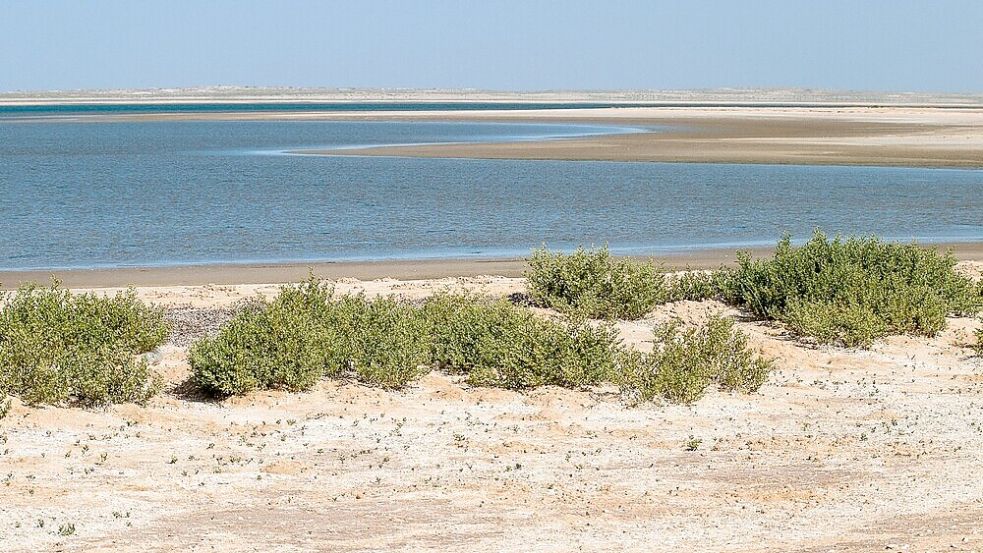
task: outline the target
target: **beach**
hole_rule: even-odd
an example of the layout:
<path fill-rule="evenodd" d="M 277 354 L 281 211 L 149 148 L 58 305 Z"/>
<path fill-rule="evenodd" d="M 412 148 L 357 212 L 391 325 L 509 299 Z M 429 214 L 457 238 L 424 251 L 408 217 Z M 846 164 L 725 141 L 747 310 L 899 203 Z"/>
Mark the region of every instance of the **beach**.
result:
<path fill-rule="evenodd" d="M 277 550 L 415 551 L 422 547 L 456 551 L 530 550 L 763 551 L 980 550 L 983 485 L 978 477 L 983 441 L 978 424 L 983 395 L 981 359 L 970 354 L 975 318 L 949 317 L 947 329 L 935 338 L 899 336 L 878 340 L 870 351 L 813 345 L 790 339 L 779 325 L 748 319 L 716 300 L 663 304 L 641 320 L 617 322 L 620 337 L 633 348 L 651 348 L 651 326 L 672 318 L 694 325 L 717 312 L 736 318 L 755 348 L 775 358 L 775 369 L 764 386 L 754 394 L 713 392 L 692 406 L 657 403 L 631 407 L 609 386 L 582 392 L 550 387 L 524 392 L 467 386 L 458 376 L 435 371 L 404 391 L 392 392 L 343 381 L 323 381 L 307 393 L 261 392 L 220 402 L 204 399 L 188 384 L 187 346 L 229 318 L 236 303 L 258 295 L 273 296 L 277 285 L 143 286 L 135 290 L 140 299 L 165 306 L 175 326 L 170 341 L 147 359 L 165 379 L 165 390 L 145 407 L 129 404 L 96 409 L 26 407 L 16 399 L 3 422 L 2 529 L 5 551 L 208 551 Z M 463 288 L 497 296 L 524 292 L 522 279 L 488 276 L 413 280 L 336 280 L 336 292 L 423 298 L 439 290 Z M 958 270 L 979 279 L 982 262 L 961 262 Z M 65 539 L 54 530 L 72 523 L 73 535 Z"/>
<path fill-rule="evenodd" d="M 140 300 L 163 307 L 173 328 L 166 344 L 142 357 L 163 380 L 163 390 L 145 405 L 125 404 L 95 408 L 35 407 L 14 398 L 0 424 L 0 539 L 5 551 L 418 551 L 584 550 L 821 552 L 983 550 L 983 483 L 978 476 L 983 460 L 983 358 L 973 353 L 979 318 L 952 316 L 938 336 L 889 336 L 864 349 L 820 345 L 793 337 L 787 328 L 715 300 L 670 302 L 633 321 L 614 321 L 618 337 L 629 349 L 651 351 L 653 327 L 675 319 L 690 328 L 720 313 L 748 335 L 751 348 L 774 360 L 774 370 L 759 391 L 749 394 L 714 390 L 690 406 L 661 400 L 634 406 L 611 383 L 579 391 L 549 386 L 523 391 L 471 386 L 461 375 L 434 370 L 405 389 L 392 392 L 341 378 L 322 379 L 309 392 L 260 391 L 219 401 L 205 396 L 190 380 L 189 349 L 196 340 L 214 334 L 250 298 L 275 296 L 283 285 L 314 276 L 328 280 L 336 294 L 394 295 L 415 302 L 447 289 L 525 301 L 527 261 L 520 256 L 449 256 L 298 262 L 206 262 L 0 271 L 0 289 L 55 280 L 76 293 L 112 294 L 131 287 Z M 613 100 L 677 102 L 671 106 L 487 111 L 138 113 L 57 116 L 50 121 L 78 123 L 197 121 L 377 121 L 563 123 L 618 126 L 634 132 L 551 140 L 290 150 L 304 156 L 359 156 L 739 164 L 865 165 L 970 169 L 983 167 L 983 111 L 977 98 L 899 98 L 795 97 L 810 105 L 755 106 L 723 93 L 719 96 L 620 97 Z M 367 97 L 234 92 L 206 95 L 177 91 L 163 96 L 54 95 L 48 102 L 151 102 L 363 100 Z M 772 255 L 773 246 L 668 248 L 661 254 L 630 256 L 669 271 L 734 266 L 738 248 L 757 258 Z M 925 246 L 953 251 L 960 272 L 978 281 L 983 275 L 983 242 L 947 241 Z M 709 204 L 679 216 L 725 230 L 739 223 Z M 219 218 L 201 240 L 247 232 L 236 217 Z M 394 93 L 373 99 L 399 101 L 455 99 L 442 93 Z M 243 158 L 228 156 L 228 164 L 211 171 L 225 187 Z M 140 229 L 158 223 L 158 210 L 130 210 Z M 612 100 L 611 96 L 536 96 L 548 102 Z M 849 181 L 884 177 L 859 174 L 839 184 L 860 199 L 869 192 Z M 454 235 L 459 232 L 445 211 L 427 221 Z M 252 159 L 257 166 L 300 162 L 300 155 Z M 259 189 L 245 204 L 263 207 L 276 190 Z M 515 101 L 529 97 L 474 93 L 474 101 Z M 274 217 L 291 219 L 280 210 L 253 212 L 261 227 Z M 88 237 L 103 245 L 104 218 L 97 217 Z M 407 202 L 408 192 L 385 189 L 381 197 Z M 388 228 L 418 212 L 378 218 Z M 778 92 L 756 100 L 784 104 L 794 101 Z M 67 229 L 62 244 L 74 253 L 76 231 Z M 191 188 L 165 199 L 178 206 Z M 903 211 L 907 195 L 884 211 Z M 966 207 L 945 199 L 949 214 Z M 318 213 L 299 212 L 292 218 L 313 220 Z M 287 195 L 280 207 L 304 202 Z M 970 178 L 952 196 L 976 186 Z M 732 197 L 745 198 L 748 188 L 737 187 Z M 261 236 L 239 244 L 266 245 Z M 793 205 L 795 218 L 812 216 Z M 540 317 L 557 313 L 531 306 Z M 0 103 L 25 102 L 7 94 Z M 362 205 L 383 204 L 371 196 Z"/>
<path fill-rule="evenodd" d="M 524 258 L 450 258 L 444 259 L 354 261 L 293 263 L 225 264 L 209 264 L 144 267 L 70 269 L 0 270 L 0 290 L 11 290 L 28 283 L 49 283 L 53 277 L 68 288 L 111 288 L 131 286 L 182 286 L 258 284 L 273 284 L 299 282 L 312 274 L 325 279 L 348 279 L 371 280 L 386 279 L 409 280 L 493 276 L 518 278 L 529 268 Z M 737 258 L 735 249 L 694 249 L 655 256 L 634 256 L 639 260 L 650 262 L 664 270 L 711 269 L 735 266 Z M 983 262 L 983 243 L 952 243 L 925 246 L 952 252 L 959 259 L 966 262 Z M 755 258 L 770 256 L 775 249 L 771 247 L 750 247 L 741 249 Z"/>

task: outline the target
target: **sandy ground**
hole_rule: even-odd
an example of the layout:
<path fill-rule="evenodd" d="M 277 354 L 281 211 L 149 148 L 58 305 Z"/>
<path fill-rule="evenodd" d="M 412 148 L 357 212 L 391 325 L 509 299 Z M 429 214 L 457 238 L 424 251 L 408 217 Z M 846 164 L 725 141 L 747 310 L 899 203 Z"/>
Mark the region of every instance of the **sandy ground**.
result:
<path fill-rule="evenodd" d="M 470 388 L 450 376 L 433 373 L 403 393 L 389 393 L 351 383 L 324 382 L 310 393 L 261 393 L 220 403 L 200 400 L 180 385 L 188 374 L 185 348 L 170 344 L 152 358 L 170 387 L 146 407 L 126 405 L 100 410 L 29 408 L 15 402 L 0 431 L 0 538 L 4 551 L 462 551 L 983 551 L 983 361 L 969 350 L 977 320 L 953 317 L 946 332 L 933 339 L 900 337 L 880 341 L 869 351 L 811 347 L 788 339 L 777 326 L 740 319 L 755 345 L 776 359 L 776 370 L 758 394 L 744 395 L 714 392 L 692 406 L 652 404 L 629 409 L 612 389 L 577 391 L 549 388 L 526 393 Z M 473 277 L 415 281 L 343 279 L 338 292 L 396 293 L 421 298 L 437 289 L 462 286 L 495 294 L 523 291 L 521 278 Z M 276 285 L 139 288 L 140 297 L 173 308 L 222 309 L 255 294 L 274 294 Z M 716 302 L 683 302 L 661 307 L 644 320 L 619 325 L 626 342 L 645 349 L 651 325 L 674 316 L 692 324 L 719 310 L 740 318 L 740 314 Z M 960 267 L 979 278 L 983 263 L 965 261 Z"/>

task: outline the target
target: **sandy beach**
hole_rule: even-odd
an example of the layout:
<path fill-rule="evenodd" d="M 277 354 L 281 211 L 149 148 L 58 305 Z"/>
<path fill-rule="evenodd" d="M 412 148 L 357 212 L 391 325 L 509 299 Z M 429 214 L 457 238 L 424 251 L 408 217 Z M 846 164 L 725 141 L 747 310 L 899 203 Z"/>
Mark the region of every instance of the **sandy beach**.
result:
<path fill-rule="evenodd" d="M 737 311 L 717 302 L 679 302 L 659 307 L 642 320 L 617 324 L 626 344 L 647 349 L 652 325 L 671 318 L 697 324 L 716 311 L 736 318 L 755 346 L 776 359 L 776 370 L 758 393 L 747 395 L 714 392 L 692 406 L 657 404 L 628 408 L 612 388 L 581 391 L 547 388 L 525 393 L 469 387 L 455 377 L 435 372 L 403 392 L 387 392 L 346 382 L 324 382 L 308 393 L 264 392 L 222 402 L 204 401 L 182 384 L 188 376 L 187 344 L 229 318 L 232 304 L 256 294 L 273 295 L 278 287 L 267 285 L 141 287 L 140 298 L 166 306 L 176 328 L 170 342 L 148 358 L 166 380 L 165 392 L 145 406 L 123 405 L 94 410 L 26 407 L 16 401 L 2 424 L 0 529 L 5 551 L 326 551 L 415 551 L 423 547 L 454 551 L 569 551 L 573 550 L 676 551 L 969 551 L 981 549 L 983 435 L 980 431 L 983 361 L 969 350 L 979 319 L 950 317 L 947 330 L 935 338 L 894 337 L 878 341 L 870 351 L 810 346 L 790 339 L 778 325 L 744 320 Z M 440 289 L 463 287 L 496 296 L 525 290 L 523 280 L 504 276 L 410 280 L 338 280 L 336 291 L 422 298 Z M 983 262 L 962 262 L 959 269 L 979 279 Z M 57 534 L 68 523 L 75 529 L 70 538 Z"/>
<path fill-rule="evenodd" d="M 284 283 L 301 281 L 312 273 L 322 278 L 337 279 L 353 278 L 363 280 L 391 279 L 408 280 L 486 276 L 521 277 L 527 266 L 523 258 L 473 258 L 469 259 L 435 259 L 249 264 L 213 264 L 178 266 L 85 269 L 46 269 L 15 271 L 0 270 L 0 290 L 12 290 L 25 283 L 49 283 L 55 277 L 67 288 L 108 288 L 132 286 L 182 286 Z M 669 254 L 636 257 L 668 270 L 713 269 L 736 264 L 736 251 L 732 248 L 683 250 Z M 938 249 L 952 251 L 958 259 L 970 262 L 983 261 L 983 243 L 953 243 L 930 245 Z M 775 250 L 771 247 L 743 248 L 754 257 L 768 256 Z"/>

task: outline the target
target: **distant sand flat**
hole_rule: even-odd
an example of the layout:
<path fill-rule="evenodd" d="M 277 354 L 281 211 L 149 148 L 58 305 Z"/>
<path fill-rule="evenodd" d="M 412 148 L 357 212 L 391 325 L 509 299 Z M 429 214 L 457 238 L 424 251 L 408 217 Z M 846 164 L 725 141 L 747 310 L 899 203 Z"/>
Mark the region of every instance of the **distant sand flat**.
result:
<path fill-rule="evenodd" d="M 870 107 L 862 108 L 675 107 L 671 108 L 606 108 L 590 110 L 552 110 L 516 112 L 377 114 L 349 117 L 480 121 L 571 122 L 626 125 L 641 127 L 669 127 L 657 132 L 599 136 L 551 141 L 390 147 L 312 152 L 321 154 L 475 158 L 673 162 L 745 163 L 983 168 L 983 108 L 951 108 Z"/>

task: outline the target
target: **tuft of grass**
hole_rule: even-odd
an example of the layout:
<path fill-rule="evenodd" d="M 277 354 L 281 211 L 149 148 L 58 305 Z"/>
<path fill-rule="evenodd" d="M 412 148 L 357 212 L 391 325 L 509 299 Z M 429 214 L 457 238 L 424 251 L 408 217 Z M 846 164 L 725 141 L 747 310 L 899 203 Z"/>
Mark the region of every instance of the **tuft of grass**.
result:
<path fill-rule="evenodd" d="M 519 389 L 547 385 L 580 388 L 596 385 L 610 376 L 621 350 L 616 330 L 609 324 L 593 325 L 582 319 L 564 319 L 559 321 L 543 318 L 503 300 L 489 300 L 470 294 L 438 294 L 425 301 L 423 312 L 432 329 L 432 357 L 435 364 L 443 369 L 466 374 L 471 384 Z"/>
<path fill-rule="evenodd" d="M 773 258 L 754 262 L 746 253 L 739 254 L 739 267 L 727 277 L 723 293 L 729 301 L 745 307 L 758 316 L 785 322 L 796 335 L 814 338 L 817 342 L 867 347 L 878 337 L 893 334 L 935 335 L 945 327 L 947 314 L 975 314 L 983 305 L 983 298 L 972 282 L 954 270 L 956 259 L 951 253 L 944 254 L 912 244 L 885 243 L 876 238 L 836 238 L 831 240 L 817 230 L 810 241 L 800 248 L 793 248 L 788 235 L 780 241 Z"/>
<path fill-rule="evenodd" d="M 14 395 L 31 404 L 73 404 L 92 405 L 147 400 L 159 390 L 160 381 L 138 355 L 154 349 L 165 341 L 169 332 L 162 309 L 149 306 L 138 300 L 132 289 L 108 298 L 91 294 L 75 295 L 60 288 L 56 280 L 50 287 L 27 285 L 0 299 L 0 394 Z"/>
<path fill-rule="evenodd" d="M 691 403 L 701 398 L 709 387 L 714 385 L 724 390 L 749 393 L 757 390 L 764 383 L 771 369 L 771 362 L 749 349 L 747 336 L 734 326 L 733 320 L 715 316 L 704 326 L 684 329 L 676 322 L 665 323 L 653 329 L 655 345 L 652 353 L 626 352 L 617 381 L 624 395 L 636 403 L 661 398 L 680 403 Z"/>

